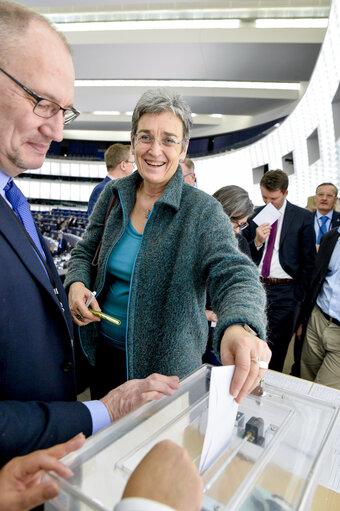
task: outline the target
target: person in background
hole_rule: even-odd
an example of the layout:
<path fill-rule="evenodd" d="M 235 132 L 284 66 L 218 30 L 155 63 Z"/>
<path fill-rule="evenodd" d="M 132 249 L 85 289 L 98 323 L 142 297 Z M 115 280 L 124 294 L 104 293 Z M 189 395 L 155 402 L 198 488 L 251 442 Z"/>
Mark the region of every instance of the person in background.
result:
<path fill-rule="evenodd" d="M 164 374 L 175 374 L 181 378 L 200 366 L 206 346 L 208 327 L 205 314 L 206 292 L 207 286 L 212 300 L 212 305 L 219 318 L 215 340 L 215 350 L 223 364 L 237 364 L 230 390 L 239 402 L 257 385 L 270 358 L 270 350 L 262 338 L 265 328 L 265 297 L 254 263 L 238 250 L 231 223 L 218 202 L 206 193 L 184 183 L 180 160 L 185 158 L 192 123 L 190 108 L 180 95 L 166 89 L 151 89 L 144 93 L 135 107 L 132 118 L 131 142 L 138 170 L 126 178 L 114 181 L 105 187 L 92 214 L 86 231 L 72 253 L 65 282 L 74 322 L 79 326 L 82 345 L 96 371 L 94 392 L 100 395 L 109 386 L 116 385 L 127 379 L 144 377 L 157 369 Z M 92 290 L 97 292 L 91 307 L 119 320 L 120 326 L 96 317 L 85 306 Z M 92 262 L 99 245 L 101 246 L 96 271 L 93 277 Z M 106 222 L 108 207 L 113 194 L 116 200 Z"/>
<path fill-rule="evenodd" d="M 125 511 L 136 506 L 142 511 L 151 511 L 156 509 L 166 511 L 200 511 L 203 498 L 203 483 L 194 464 L 190 459 L 186 451 L 169 440 L 165 440 L 155 445 L 147 455 L 143 458 L 130 477 L 123 492 L 123 500 L 114 506 L 114 511 Z M 59 493 L 59 488 L 56 481 L 48 481 L 44 482 L 43 478 L 47 471 L 53 471 L 61 477 L 70 478 L 73 474 L 71 470 L 58 459 L 79 448 L 84 444 L 85 436 L 81 433 L 74 438 L 65 443 L 21 457 L 13 458 L 0 472 L 0 511 L 27 511 L 56 497 Z"/>
<path fill-rule="evenodd" d="M 247 219 L 253 213 L 254 209 L 253 205 L 246 190 L 236 185 L 229 185 L 221 188 L 214 193 L 213 197 L 221 203 L 224 211 L 228 216 L 232 224 L 233 230 L 237 240 L 239 249 L 251 259 L 251 256 L 247 241 L 239 232 L 248 226 Z M 203 362 L 213 363 L 214 365 L 218 365 L 219 363 L 212 350 L 213 331 L 218 320 L 217 316 L 210 308 L 210 299 L 208 295 L 205 314 L 209 323 L 209 330 L 207 348 L 205 353 L 202 358 Z"/>
<path fill-rule="evenodd" d="M 339 298 L 340 290 L 340 228 L 335 228 L 322 236 L 320 246 L 315 263 L 315 268 L 309 290 L 303 303 L 298 323 L 297 338 L 296 342 L 300 342 L 302 346 L 301 367 L 301 377 L 317 383 L 333 387 L 340 390 L 340 302 Z"/>
<path fill-rule="evenodd" d="M 268 316 L 268 338 L 272 351 L 272 358 L 270 364 L 270 368 L 277 371 L 282 371 L 287 351 L 294 329 L 301 302 L 304 298 L 310 281 L 314 265 L 315 253 L 315 238 L 312 213 L 287 201 L 288 189 L 288 175 L 281 170 L 270 170 L 264 174 L 260 182 L 261 193 L 265 205 L 271 203 L 280 213 L 279 219 L 271 225 L 268 221 L 258 226 L 253 220 L 254 216 L 250 217 L 249 224 L 242 232 L 248 242 L 253 261 L 258 265 L 260 277 L 266 291 L 268 304 L 267 312 Z M 255 216 L 262 210 L 264 206 L 255 210 Z"/>
<path fill-rule="evenodd" d="M 129 145 L 117 143 L 110 146 L 108 148 L 105 152 L 104 157 L 107 170 L 107 175 L 100 183 L 96 185 L 91 194 L 89 199 L 87 212 L 89 217 L 92 212 L 95 205 L 104 187 L 112 180 L 130 175 L 133 171 L 135 162 Z"/>
<path fill-rule="evenodd" d="M 248 226 L 247 220 L 249 216 L 253 214 L 254 210 L 254 206 L 250 199 L 247 191 L 240 187 L 235 185 L 231 185 L 220 188 L 212 196 L 221 203 L 224 211 L 229 217 L 232 224 L 234 233 L 238 241 L 239 249 L 251 258 L 249 247 L 247 242 L 240 232 Z"/>
<path fill-rule="evenodd" d="M 316 211 L 316 206 L 315 195 L 311 196 L 310 195 L 307 199 L 307 204 L 305 208 L 309 211 L 313 213 Z"/>
<path fill-rule="evenodd" d="M 197 186 L 196 180 L 195 167 L 194 163 L 191 159 L 187 158 L 183 158 L 185 159 L 180 160 L 180 163 L 182 170 L 184 181 L 190 185 L 195 186 Z"/>
<path fill-rule="evenodd" d="M 64 238 L 63 231 L 61 231 L 58 233 L 58 237 L 57 239 L 58 243 L 57 250 L 57 254 L 59 255 L 63 253 L 68 250 L 68 245 L 66 239 Z"/>
<path fill-rule="evenodd" d="M 0 6 L 0 303 L 0 467 L 15 456 L 24 454 L 65 441 L 82 431 L 87 437 L 145 402 L 172 394 L 179 386 L 177 376 L 152 375 L 144 380 L 133 380 L 111 391 L 100 400 L 83 403 L 77 401 L 74 352 L 74 336 L 71 316 L 64 290 L 49 250 L 35 225 L 26 199 L 13 179 L 27 169 L 40 168 L 43 164 L 51 141 L 62 141 L 64 126 L 76 118 L 79 114 L 73 105 L 74 83 L 74 70 L 69 48 L 63 38 L 46 19 L 33 11 L 13 2 L 1 1 Z"/>
<path fill-rule="evenodd" d="M 316 237 L 316 243 L 318 249 L 322 236 L 327 232 L 332 229 L 340 226 L 340 213 L 335 210 L 338 200 L 338 191 L 336 186 L 331 183 L 321 183 L 316 189 L 315 202 L 316 200 L 316 210 L 314 214 L 314 226 Z"/>

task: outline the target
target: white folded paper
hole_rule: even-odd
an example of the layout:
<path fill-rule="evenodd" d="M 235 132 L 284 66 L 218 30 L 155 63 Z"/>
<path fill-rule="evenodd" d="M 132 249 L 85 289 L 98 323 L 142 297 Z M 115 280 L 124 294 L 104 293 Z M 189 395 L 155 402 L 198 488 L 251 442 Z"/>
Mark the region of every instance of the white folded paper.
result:
<path fill-rule="evenodd" d="M 209 397 L 208 420 L 207 427 L 200 461 L 199 472 L 201 472 L 209 467 L 227 447 L 231 439 L 236 417 L 238 406 L 230 392 L 230 385 L 235 370 L 235 366 L 212 367 L 211 376 Z"/>
<path fill-rule="evenodd" d="M 273 203 L 268 203 L 253 219 L 253 220 L 258 226 L 263 224 L 264 223 L 268 222 L 272 225 L 281 215 L 280 211 L 271 204 Z"/>

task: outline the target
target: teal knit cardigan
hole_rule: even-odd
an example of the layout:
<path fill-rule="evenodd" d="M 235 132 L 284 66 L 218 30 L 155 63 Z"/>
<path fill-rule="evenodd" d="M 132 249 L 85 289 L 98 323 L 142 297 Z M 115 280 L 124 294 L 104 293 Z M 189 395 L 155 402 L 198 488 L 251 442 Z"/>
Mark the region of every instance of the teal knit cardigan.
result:
<path fill-rule="evenodd" d="M 214 351 L 218 355 L 220 341 L 226 327 L 234 323 L 248 323 L 264 340 L 266 323 L 265 308 L 265 294 L 259 281 L 257 268 L 250 259 L 239 251 L 229 218 L 225 214 L 220 204 L 211 196 L 185 183 L 179 167 L 155 205 L 145 227 L 141 247 L 135 262 L 131 283 L 126 334 L 127 378 L 143 378 L 154 372 L 183 377 L 201 365 L 202 355 L 206 348 L 208 329 L 205 313 L 206 291 L 208 287 L 213 310 L 217 313 L 218 322 L 215 332 Z M 129 176 L 113 181 L 105 187 L 90 218 L 89 225 L 82 239 L 73 250 L 65 283 L 66 290 L 74 282 L 80 281 L 89 289 L 96 290 L 99 302 L 104 287 L 108 260 L 113 249 L 125 232 L 135 201 L 136 189 L 143 178 L 136 172 Z M 95 364 L 97 322 L 80 328 L 80 336 L 83 348 L 91 364 Z M 112 211 L 106 225 L 95 278 L 91 282 L 91 262 L 102 234 L 107 206 L 114 189 L 118 192 L 119 200 Z"/>

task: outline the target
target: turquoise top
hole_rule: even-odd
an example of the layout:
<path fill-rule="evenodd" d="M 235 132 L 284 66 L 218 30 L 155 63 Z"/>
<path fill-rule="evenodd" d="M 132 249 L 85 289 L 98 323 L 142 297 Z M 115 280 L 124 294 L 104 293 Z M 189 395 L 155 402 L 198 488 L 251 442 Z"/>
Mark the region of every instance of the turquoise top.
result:
<path fill-rule="evenodd" d="M 156 201 L 144 229 L 141 245 L 135 261 L 131 282 L 127 315 L 126 352 L 128 379 L 144 378 L 155 372 L 167 375 L 178 375 L 181 379 L 202 364 L 202 356 L 206 348 L 208 332 L 208 323 L 204 312 L 207 288 L 211 297 L 212 307 L 219 319 L 215 331 L 213 344 L 215 353 L 219 356 L 219 344 L 226 328 L 233 323 L 246 323 L 264 339 L 266 325 L 265 304 L 265 293 L 259 280 L 257 268 L 250 259 L 239 251 L 230 221 L 219 202 L 204 192 L 184 182 L 180 166 L 166 186 L 161 197 Z M 93 211 L 87 228 L 82 238 L 73 250 L 64 286 L 67 290 L 73 282 L 83 282 L 88 289 L 97 291 L 96 297 L 102 305 L 101 293 L 105 294 L 108 260 L 125 233 L 134 207 L 138 188 L 143 181 L 139 173 L 135 172 L 130 175 L 113 181 L 104 188 Z M 93 322 L 80 328 L 80 341 L 90 363 L 95 364 L 99 322 Z M 95 276 L 91 270 L 91 263 L 101 239 L 102 243 Z M 108 205 L 113 193 L 119 197 L 105 224 Z"/>
<path fill-rule="evenodd" d="M 113 251 L 108 261 L 107 273 L 111 283 L 104 303 L 102 307 L 103 312 L 120 320 L 122 325 L 117 326 L 103 319 L 100 321 L 100 332 L 113 344 L 118 348 L 125 349 L 127 314 L 130 286 L 134 265 L 137 256 L 142 242 L 143 235 L 137 232 L 129 219 L 127 230 Z"/>

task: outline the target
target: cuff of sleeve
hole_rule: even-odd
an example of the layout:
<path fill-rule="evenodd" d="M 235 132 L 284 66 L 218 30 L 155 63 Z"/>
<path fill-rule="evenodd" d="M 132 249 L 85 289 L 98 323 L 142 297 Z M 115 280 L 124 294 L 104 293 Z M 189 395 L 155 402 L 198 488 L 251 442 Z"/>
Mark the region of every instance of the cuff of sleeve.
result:
<path fill-rule="evenodd" d="M 111 424 L 110 416 L 108 411 L 105 405 L 101 402 L 97 400 L 93 401 L 83 402 L 83 403 L 88 409 L 91 415 L 92 421 L 92 435 L 104 428 Z"/>
<path fill-rule="evenodd" d="M 158 502 L 143 498 L 134 498 L 130 497 L 132 498 L 127 498 L 122 500 L 115 506 L 114 511 L 175 511 L 174 508 L 168 506 L 159 502 Z"/>

